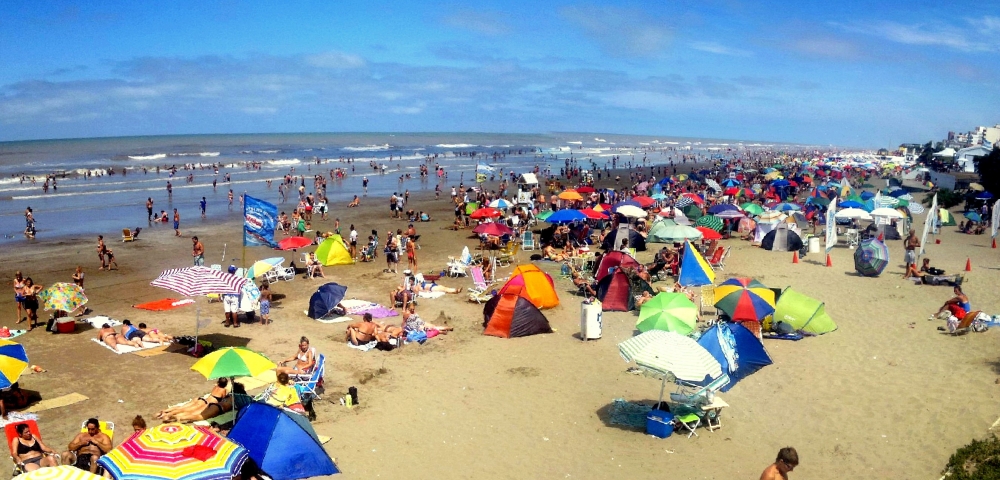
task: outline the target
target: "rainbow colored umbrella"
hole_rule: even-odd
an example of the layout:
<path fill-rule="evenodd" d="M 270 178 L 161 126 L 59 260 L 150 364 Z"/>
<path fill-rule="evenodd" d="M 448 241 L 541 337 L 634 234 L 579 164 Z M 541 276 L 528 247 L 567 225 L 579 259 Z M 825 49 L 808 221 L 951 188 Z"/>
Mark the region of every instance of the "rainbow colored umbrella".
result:
<path fill-rule="evenodd" d="M 23 346 L 10 340 L 0 339 L 0 388 L 7 388 L 17 381 L 29 365 L 28 359 L 25 350 Z"/>
<path fill-rule="evenodd" d="M 758 281 L 750 278 L 737 277 L 726 280 L 715 288 L 715 306 L 724 312 L 734 321 L 760 321 L 765 317 L 773 313 L 775 303 L 774 292 Z"/>
<path fill-rule="evenodd" d="M 98 464 L 106 469 L 115 480 L 229 480 L 239 473 L 249 454 L 245 448 L 212 432 L 207 428 L 171 423 L 152 427 L 136 433 L 116 448 L 99 459 Z"/>
<path fill-rule="evenodd" d="M 76 284 L 63 282 L 57 282 L 39 293 L 39 297 L 43 300 L 44 310 L 59 310 L 67 312 L 71 312 L 83 305 L 87 303 L 88 299 L 84 293 L 83 288 Z"/>
<path fill-rule="evenodd" d="M 660 330 L 677 333 L 681 335 L 687 335 L 695 330 L 698 312 L 698 308 L 685 294 L 677 293 L 660 292 L 642 305 L 636 327 L 641 332 L 652 330 Z"/>
<path fill-rule="evenodd" d="M 226 347 L 213 352 L 196 362 L 190 369 L 203 375 L 208 379 L 215 379 L 225 377 L 242 377 L 247 376 L 252 377 L 276 367 L 276 365 L 263 355 L 252 350 L 242 347 Z"/>

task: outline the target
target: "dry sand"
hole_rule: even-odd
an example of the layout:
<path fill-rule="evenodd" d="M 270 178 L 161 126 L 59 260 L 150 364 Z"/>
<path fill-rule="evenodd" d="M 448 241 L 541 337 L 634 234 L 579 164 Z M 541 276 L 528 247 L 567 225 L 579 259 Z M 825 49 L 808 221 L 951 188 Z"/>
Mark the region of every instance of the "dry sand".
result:
<path fill-rule="evenodd" d="M 793 265 L 790 253 L 771 253 L 732 239 L 733 252 L 724 275 L 750 275 L 773 287 L 791 287 L 822 300 L 840 328 L 833 333 L 796 342 L 767 341 L 774 363 L 721 396 L 729 403 L 721 431 L 700 430 L 697 439 L 675 435 L 666 441 L 608 424 L 607 409 L 613 398 L 653 401 L 659 385 L 654 379 L 627 374 L 616 344 L 633 335 L 635 313 L 605 313 L 603 339 L 584 343 L 578 339 L 579 300 L 568 280 L 556 279 L 562 305 L 546 312 L 555 334 L 508 340 L 481 336 L 481 306 L 467 303 L 464 294 L 422 301 L 418 311 L 431 322 L 444 316 L 455 333 L 391 352 L 359 352 L 343 345 L 343 324 L 325 325 L 304 316 L 309 296 L 322 280 L 281 282 L 272 289 L 286 296 L 272 311 L 273 325 L 223 329 L 221 304 L 197 300 L 202 312 L 214 321 L 203 331 L 220 345 L 246 344 L 276 360 L 289 357 L 303 334 L 328 358 L 325 399 L 317 403 L 316 432 L 333 438 L 326 446 L 348 478 L 432 479 L 485 478 L 756 478 L 782 446 L 795 445 L 802 461 L 793 478 L 937 478 L 950 453 L 973 438 L 983 435 L 999 415 L 997 331 L 952 338 L 935 330 L 944 323 L 926 319 L 952 293 L 949 287 L 916 286 L 901 278 L 902 241 L 890 242 L 893 259 L 887 272 L 877 279 L 854 276 L 851 249 L 835 248 L 830 269 L 816 253 Z M 42 433 L 48 444 L 62 449 L 85 418 L 95 416 L 118 423 L 115 444 L 127 438 L 131 418 L 138 413 L 150 420 L 160 408 L 208 392 L 212 383 L 189 369 L 195 359 L 174 352 L 148 358 L 113 354 L 91 342 L 92 330 L 64 336 L 36 331 L 20 338 L 33 362 L 49 372 L 23 376 L 21 386 L 50 398 L 78 391 L 91 400 L 40 413 Z M 203 224 L 196 220 L 185 223 L 181 239 L 166 227 L 148 228 L 135 243 L 114 243 L 118 235 L 108 232 L 121 269 L 99 273 L 93 238 L 42 241 L 5 250 L 0 277 L 10 280 L 17 269 L 44 285 L 68 280 L 75 265 L 85 266 L 90 307 L 98 314 L 144 322 L 176 335 L 194 333 L 195 306 L 154 314 L 130 306 L 171 295 L 148 284 L 163 269 L 190 265 L 191 235 L 198 235 L 206 245 L 209 265 L 239 256 L 240 223 Z M 954 274 L 971 258 L 974 270 L 967 274 L 966 289 L 975 308 L 998 313 L 996 250 L 989 249 L 989 236 L 966 236 L 947 228 L 927 252 L 935 265 Z M 417 225 L 423 249 L 417 252 L 422 272 L 440 268 L 465 245 L 476 245 L 462 233 L 442 229 L 453 219 L 447 200 L 420 202 L 437 220 Z M 348 296 L 384 303 L 399 276 L 383 273 L 384 259 L 326 270 L 330 280 L 349 285 Z M 345 230 L 353 221 L 364 238 L 371 229 L 405 228 L 405 222 L 389 219 L 382 199 L 371 198 L 361 209 L 337 209 Z M 349 386 L 358 386 L 361 406 L 350 411 L 337 403 Z M 8 294 L 0 302 L 5 326 L 13 327 L 14 304 Z M 269 249 L 248 249 L 248 261 L 274 255 Z M 468 287 L 468 279 L 443 279 L 441 284 Z M 540 262 L 540 266 L 557 278 L 558 264 Z M 332 221 L 315 223 L 322 229 L 332 229 Z"/>

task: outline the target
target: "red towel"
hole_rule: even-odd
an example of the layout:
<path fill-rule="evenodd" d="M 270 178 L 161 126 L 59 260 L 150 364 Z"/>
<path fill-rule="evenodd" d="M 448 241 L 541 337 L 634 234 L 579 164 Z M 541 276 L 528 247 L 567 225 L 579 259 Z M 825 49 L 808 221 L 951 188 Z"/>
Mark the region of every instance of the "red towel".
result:
<path fill-rule="evenodd" d="M 179 300 L 171 298 L 166 298 L 164 299 L 158 300 L 141 304 L 133 305 L 133 307 L 152 311 L 164 311 L 193 303 L 193 300 Z"/>

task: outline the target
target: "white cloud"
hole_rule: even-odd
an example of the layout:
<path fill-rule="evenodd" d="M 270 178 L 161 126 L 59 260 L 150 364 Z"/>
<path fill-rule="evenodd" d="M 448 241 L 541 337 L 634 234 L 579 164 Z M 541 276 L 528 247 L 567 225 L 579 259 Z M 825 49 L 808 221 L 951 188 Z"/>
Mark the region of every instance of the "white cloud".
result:
<path fill-rule="evenodd" d="M 651 17 L 648 13 L 636 10 L 629 10 L 615 7 L 573 6 L 560 9 L 561 16 L 579 28 L 591 38 L 608 54 L 621 57 L 652 57 L 662 54 L 668 48 L 674 37 L 674 32 L 665 22 Z"/>
<path fill-rule="evenodd" d="M 365 66 L 365 60 L 356 55 L 347 54 L 339 52 L 327 52 L 319 54 L 311 55 L 305 57 L 307 64 L 321 68 L 344 69 L 358 68 Z"/>
<path fill-rule="evenodd" d="M 881 38 L 892 42 L 906 45 L 943 47 L 967 53 L 1000 51 L 1000 17 L 984 16 L 979 18 L 967 18 L 960 24 L 950 23 L 946 20 L 922 23 L 904 23 L 888 21 L 848 24 L 832 23 L 832 25 L 847 31 Z"/>
<path fill-rule="evenodd" d="M 728 47 L 715 42 L 708 42 L 701 41 L 697 42 L 692 42 L 689 46 L 693 49 L 706 52 L 721 55 L 746 57 L 753 55 L 751 51 L 736 48 Z"/>
<path fill-rule="evenodd" d="M 512 30 L 505 15 L 499 12 L 485 11 L 475 11 L 467 9 L 462 9 L 444 17 L 443 22 L 447 25 L 454 27 L 468 30 L 485 35 L 492 36 L 499 36 L 507 34 Z"/>

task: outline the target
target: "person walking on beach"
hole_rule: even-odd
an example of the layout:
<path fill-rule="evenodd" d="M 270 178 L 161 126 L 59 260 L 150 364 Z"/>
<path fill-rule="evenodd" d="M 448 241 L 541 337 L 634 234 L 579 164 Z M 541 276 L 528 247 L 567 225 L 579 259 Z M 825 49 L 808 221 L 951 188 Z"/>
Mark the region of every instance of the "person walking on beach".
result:
<path fill-rule="evenodd" d="M 364 176 L 362 181 L 363 185 L 363 191 L 364 196 L 367 196 L 368 190 L 368 184 L 369 180 L 368 180 L 367 176 Z"/>
<path fill-rule="evenodd" d="M 234 197 L 233 189 L 229 189 L 228 196 L 228 204 L 230 209 L 232 209 Z"/>
<path fill-rule="evenodd" d="M 909 278 L 910 266 L 916 264 L 916 249 L 921 246 L 920 241 L 916 237 L 915 231 L 911 230 L 905 241 L 904 267 L 906 272 L 902 278 Z"/>
<path fill-rule="evenodd" d="M 196 235 L 192 237 L 193 246 L 192 257 L 193 255 L 194 266 L 204 266 L 204 247 Z"/>
<path fill-rule="evenodd" d="M 25 282 L 21 271 L 16 271 L 13 283 L 13 286 L 15 294 L 15 301 L 17 309 L 17 323 L 21 323 L 24 319 L 22 317 L 22 312 L 24 308 L 25 294 L 24 296 Z"/>
<path fill-rule="evenodd" d="M 206 217 L 206 213 L 207 203 L 206 197 L 203 196 L 200 202 L 201 215 L 203 219 L 204 218 Z"/>
<path fill-rule="evenodd" d="M 181 236 L 181 234 L 179 230 L 179 226 L 180 216 L 178 211 L 175 207 L 175 209 L 173 209 L 173 227 L 175 231 L 175 236 Z"/>
<path fill-rule="evenodd" d="M 101 262 L 101 266 L 99 270 L 104 270 L 106 266 L 106 262 L 105 258 L 106 248 L 107 248 L 103 239 L 103 235 L 98 235 L 98 242 L 97 251 Z"/>
<path fill-rule="evenodd" d="M 148 219 L 149 222 L 152 222 L 153 218 L 153 207 L 154 203 L 150 196 L 149 198 L 148 196 L 146 204 Z"/>
<path fill-rule="evenodd" d="M 774 463 L 769 466 L 761 473 L 760 480 L 787 480 L 789 471 L 790 473 L 799 463 L 797 451 L 792 447 L 785 447 L 779 450 L 777 457 Z"/>

